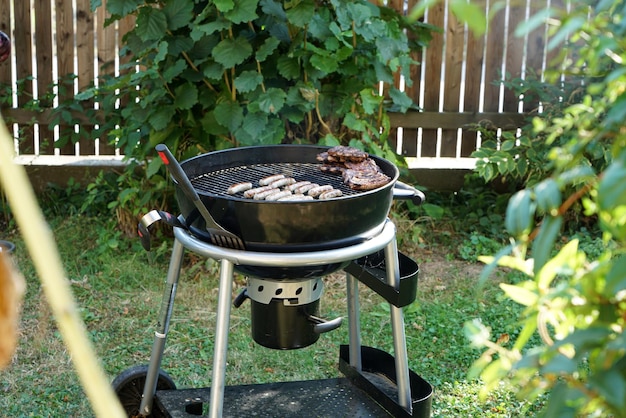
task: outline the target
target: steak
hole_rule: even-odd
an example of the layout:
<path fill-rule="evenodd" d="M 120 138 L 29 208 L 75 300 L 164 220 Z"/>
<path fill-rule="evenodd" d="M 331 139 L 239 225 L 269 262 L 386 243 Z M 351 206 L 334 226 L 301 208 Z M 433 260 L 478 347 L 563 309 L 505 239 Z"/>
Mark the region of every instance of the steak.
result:
<path fill-rule="evenodd" d="M 369 157 L 368 153 L 358 149 L 352 147 L 344 146 L 336 146 L 329 149 L 327 153 L 331 161 L 340 162 L 350 161 L 353 162 L 359 162 L 363 161 Z"/>
<path fill-rule="evenodd" d="M 341 146 L 337 146 L 317 155 L 317 160 L 323 163 L 320 167 L 320 170 L 326 173 L 341 175 L 345 184 L 352 189 L 362 191 L 375 189 L 383 186 L 389 182 L 391 178 L 382 172 L 374 160 L 370 158 L 366 152 L 351 147 Z"/>
<path fill-rule="evenodd" d="M 343 180 L 351 189 L 360 191 L 371 190 L 381 187 L 387 184 L 391 179 L 390 177 L 380 171 L 366 170 L 361 171 L 361 170 L 346 169 L 343 173 Z"/>

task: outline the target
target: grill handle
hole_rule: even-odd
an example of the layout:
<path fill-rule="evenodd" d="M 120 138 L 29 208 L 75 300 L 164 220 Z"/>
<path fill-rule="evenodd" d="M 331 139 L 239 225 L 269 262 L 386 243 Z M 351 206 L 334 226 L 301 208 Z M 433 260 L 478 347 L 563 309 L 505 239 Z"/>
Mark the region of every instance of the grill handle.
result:
<path fill-rule="evenodd" d="M 416 205 L 420 205 L 426 200 L 424 193 L 414 187 L 400 181 L 396 181 L 393 188 L 393 198 L 396 199 L 406 200 L 410 200 Z"/>

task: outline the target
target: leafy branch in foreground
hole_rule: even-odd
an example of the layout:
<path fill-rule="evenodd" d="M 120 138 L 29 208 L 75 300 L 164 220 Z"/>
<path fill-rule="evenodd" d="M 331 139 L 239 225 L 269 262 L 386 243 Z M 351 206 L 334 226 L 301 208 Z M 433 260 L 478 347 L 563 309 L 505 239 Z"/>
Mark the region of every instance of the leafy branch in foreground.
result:
<path fill-rule="evenodd" d="M 547 118 L 536 117 L 532 125 L 545 141 L 551 171 L 515 194 L 508 203 L 505 225 L 512 237 L 511 246 L 495 256 L 482 259 L 488 264 L 483 275 L 484 280 L 496 264 L 522 272 L 526 279 L 516 284 L 501 283 L 501 288 L 508 298 L 526 307 L 521 318 L 522 328 L 518 337 L 511 347 L 491 341 L 489 328 L 476 320 L 466 323 L 466 333 L 474 345 L 487 349 L 469 372 L 471 376 L 483 378 L 485 395 L 506 380 L 519 389 L 519 396 L 530 400 L 549 393 L 549 401 L 544 411 L 546 416 L 573 417 L 584 415 L 626 417 L 626 195 L 626 131 L 623 126 L 626 115 L 626 45 L 623 41 L 626 29 L 620 22 L 626 12 L 624 0 L 577 8 L 570 12 L 551 16 L 551 22 L 560 21 L 560 28 L 555 36 L 562 37 L 566 31 L 577 48 L 577 59 L 567 71 L 584 77 L 587 81 L 584 93 L 580 100 L 565 107 L 561 114 Z M 567 211 L 577 202 L 587 216 L 596 218 L 603 235 L 604 248 L 591 259 L 579 246 L 579 241 L 574 239 L 562 245 L 562 229 Z M 542 343 L 533 347 L 530 342 L 534 334 L 539 334 Z M 596 164 L 591 158 L 600 154 L 604 163 Z"/>

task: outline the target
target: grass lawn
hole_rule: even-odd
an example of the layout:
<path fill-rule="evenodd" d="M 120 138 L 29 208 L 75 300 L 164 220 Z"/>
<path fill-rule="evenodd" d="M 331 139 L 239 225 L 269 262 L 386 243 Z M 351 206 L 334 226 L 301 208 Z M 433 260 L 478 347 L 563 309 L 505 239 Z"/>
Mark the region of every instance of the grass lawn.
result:
<path fill-rule="evenodd" d="M 419 243 L 401 241 L 399 248 L 417 261 L 420 267 L 417 301 L 404 309 L 410 368 L 431 383 L 435 390 L 432 413 L 434 417 L 524 417 L 534 415 L 539 405 L 516 399 L 514 389 L 503 387 L 483 401 L 479 399 L 480 382 L 467 380 L 466 372 L 481 352 L 468 346 L 463 330 L 463 322 L 478 317 L 491 326 L 494 336 L 514 336 L 517 331 L 516 318 L 520 308 L 501 297 L 496 282 L 515 280 L 502 271 L 481 290 L 476 287 L 482 265 L 459 260 L 457 256 L 459 241 L 451 238 L 446 245 L 429 238 L 439 233 L 433 226 L 420 225 Z M 172 239 L 158 236 L 153 242 L 156 248 L 151 254 L 143 251 L 137 238 L 125 238 L 106 220 L 76 216 L 50 219 L 66 270 L 91 338 L 106 372 L 112 379 L 128 367 L 147 363 L 160 304 Z M 85 417 L 93 415 L 73 369 L 72 364 L 48 307 L 24 245 L 16 231 L 5 231 L 3 238 L 17 243 L 15 258 L 29 285 L 23 310 L 19 348 L 10 367 L 0 372 L 0 417 Z M 217 263 L 187 253 L 180 281 L 163 367 L 173 378 L 179 388 L 209 386 L 213 347 L 212 342 L 217 294 Z M 226 377 L 228 384 L 255 383 L 317 379 L 337 376 L 338 346 L 348 341 L 347 324 L 324 336 L 311 347 L 286 352 L 266 349 L 253 342 L 250 336 L 249 302 L 233 310 Z M 362 343 L 393 353 L 388 309 L 379 296 L 361 286 Z M 322 315 L 327 317 L 346 316 L 344 274 L 333 274 L 325 279 L 326 289 L 321 302 Z M 419 226 L 400 219 L 397 223 L 401 233 L 406 234 Z M 237 276 L 234 288 L 237 293 L 244 285 L 244 277 Z"/>

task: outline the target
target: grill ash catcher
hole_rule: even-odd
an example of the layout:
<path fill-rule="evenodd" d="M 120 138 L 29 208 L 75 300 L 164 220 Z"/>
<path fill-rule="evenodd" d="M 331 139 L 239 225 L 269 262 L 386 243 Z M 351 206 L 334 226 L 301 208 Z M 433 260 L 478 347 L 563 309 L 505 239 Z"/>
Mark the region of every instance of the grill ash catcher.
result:
<path fill-rule="evenodd" d="M 433 390 L 431 385 L 409 368 L 402 308 L 415 301 L 419 268 L 416 263 L 397 249 L 395 226 L 386 216 L 376 224 L 353 235 L 332 240 L 314 248 L 303 243 L 292 246 L 275 243 L 259 248 L 253 240 L 246 240 L 246 250 L 219 246 L 206 235 L 203 228 L 194 228 L 196 213 L 184 210 L 178 218 L 161 211 L 150 211 L 142 220 L 138 230 L 145 248 L 149 248 L 149 225 L 160 220 L 173 226 L 175 237 L 149 363 L 125 370 L 113 381 L 113 386 L 129 417 L 143 416 L 176 418 L 200 416 L 219 417 L 297 417 L 304 416 L 345 417 L 430 417 Z M 319 303 L 324 289 L 324 276 L 341 270 L 346 273 L 348 344 L 339 346 L 339 369 L 345 376 L 328 379 L 246 385 L 226 386 L 225 379 L 231 309 L 246 303 L 251 303 L 251 336 L 259 345 L 273 349 L 297 349 L 314 344 L 322 334 L 342 326 L 342 317 L 329 320 L 320 318 Z M 160 370 L 185 250 L 219 261 L 219 284 L 216 316 L 211 386 L 207 388 L 178 389 L 169 375 Z M 393 355 L 361 344 L 359 296 L 359 284 L 369 287 L 389 304 L 394 348 Z M 235 271 L 248 277 L 246 286 L 233 301 L 232 296 Z M 310 160 L 320 147 L 313 147 L 303 158 Z M 289 148 L 307 149 L 307 146 L 280 146 L 281 150 Z M 420 192 L 417 203 L 424 199 Z M 287 161 L 297 158 L 290 154 Z M 276 207 L 290 205 L 275 203 Z"/>

